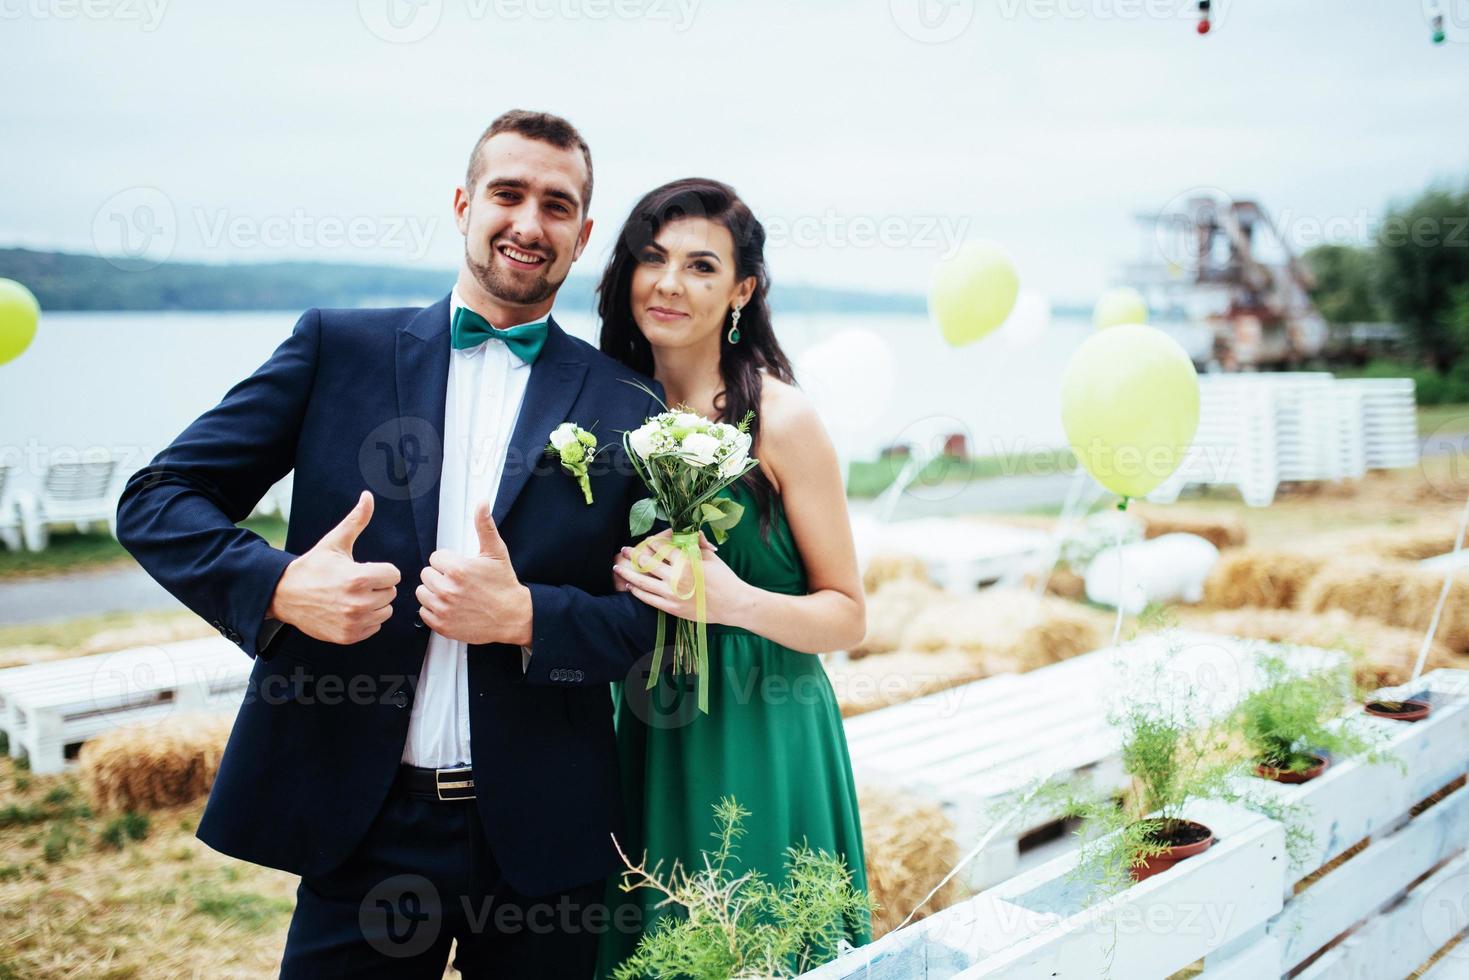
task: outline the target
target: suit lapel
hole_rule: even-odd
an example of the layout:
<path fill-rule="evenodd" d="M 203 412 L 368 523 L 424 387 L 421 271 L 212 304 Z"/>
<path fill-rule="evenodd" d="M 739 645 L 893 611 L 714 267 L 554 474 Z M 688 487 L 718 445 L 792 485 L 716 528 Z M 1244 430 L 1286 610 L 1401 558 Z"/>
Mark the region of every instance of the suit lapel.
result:
<path fill-rule="evenodd" d="M 396 380 L 401 450 L 406 440 L 424 431 L 433 433 L 429 447 L 419 446 L 416 451 L 431 456 L 423 461 L 433 467 L 434 478 L 431 486 L 415 490 L 410 499 L 423 567 L 436 546 L 440 489 L 444 455 L 445 409 L 450 350 L 449 325 L 449 299 L 447 295 L 441 301 L 418 312 L 398 332 L 396 340 Z"/>
<path fill-rule="evenodd" d="M 585 380 L 587 366 L 574 343 L 552 318 L 544 347 L 532 367 L 516 425 L 507 451 L 505 464 L 492 511 L 493 518 L 497 525 L 501 524 L 541 458 L 551 431 L 565 419 Z"/>

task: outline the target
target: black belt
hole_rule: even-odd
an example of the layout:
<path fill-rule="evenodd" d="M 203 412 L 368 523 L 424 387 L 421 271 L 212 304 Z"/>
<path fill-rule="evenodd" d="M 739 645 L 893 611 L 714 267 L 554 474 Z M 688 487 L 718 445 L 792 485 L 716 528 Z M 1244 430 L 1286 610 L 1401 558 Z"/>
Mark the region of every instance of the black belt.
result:
<path fill-rule="evenodd" d="M 471 767 L 467 766 L 436 769 L 401 764 L 394 787 L 412 796 L 445 802 L 475 799 L 475 793 Z"/>

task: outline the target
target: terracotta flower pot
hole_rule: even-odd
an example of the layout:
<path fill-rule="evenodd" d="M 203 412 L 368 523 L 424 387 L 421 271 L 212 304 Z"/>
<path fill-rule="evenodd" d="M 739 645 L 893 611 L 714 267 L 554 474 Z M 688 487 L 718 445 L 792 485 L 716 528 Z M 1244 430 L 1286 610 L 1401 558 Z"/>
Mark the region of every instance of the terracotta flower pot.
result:
<path fill-rule="evenodd" d="M 1428 716 L 1432 708 L 1428 702 L 1417 699 L 1406 699 L 1401 701 L 1387 700 L 1369 701 L 1363 706 L 1366 713 L 1381 717 L 1404 721 L 1416 721 Z"/>
<path fill-rule="evenodd" d="M 1276 768 L 1265 763 L 1256 763 L 1255 768 L 1256 774 L 1264 778 L 1283 783 L 1296 784 L 1303 783 L 1319 776 L 1329 764 L 1328 760 L 1320 756 L 1310 755 L 1310 759 L 1314 760 L 1313 764 L 1307 769 L 1300 771 Z"/>
<path fill-rule="evenodd" d="M 1157 835 L 1162 843 L 1169 845 L 1167 852 L 1147 859 L 1140 865 L 1130 869 L 1132 879 L 1139 882 L 1169 869 L 1179 862 L 1207 850 L 1215 841 L 1211 829 L 1197 821 L 1176 821 L 1167 835 Z"/>

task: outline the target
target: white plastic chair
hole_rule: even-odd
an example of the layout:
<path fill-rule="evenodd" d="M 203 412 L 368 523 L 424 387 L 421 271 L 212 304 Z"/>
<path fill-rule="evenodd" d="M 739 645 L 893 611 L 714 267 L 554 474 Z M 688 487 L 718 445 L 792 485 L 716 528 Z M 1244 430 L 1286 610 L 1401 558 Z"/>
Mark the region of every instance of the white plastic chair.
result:
<path fill-rule="evenodd" d="M 119 460 L 111 455 L 82 461 L 54 462 L 49 464 L 39 496 L 21 501 L 21 521 L 26 547 L 33 551 L 42 551 L 48 546 L 51 527 L 71 525 L 85 532 L 95 526 L 105 526 L 116 537 L 116 511 L 120 494 L 113 486 Z"/>
<path fill-rule="evenodd" d="M 0 541 L 9 551 L 19 551 L 22 546 L 21 522 L 19 504 L 16 495 L 8 493 L 10 475 L 14 469 L 10 464 L 0 463 Z"/>

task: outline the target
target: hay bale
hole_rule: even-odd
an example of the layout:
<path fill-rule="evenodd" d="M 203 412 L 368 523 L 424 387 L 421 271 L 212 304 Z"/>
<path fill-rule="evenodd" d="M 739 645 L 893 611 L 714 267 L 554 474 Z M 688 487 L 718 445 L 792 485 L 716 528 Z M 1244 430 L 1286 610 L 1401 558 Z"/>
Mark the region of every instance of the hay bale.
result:
<path fill-rule="evenodd" d="M 1290 551 L 1245 548 L 1223 552 L 1205 582 L 1204 605 L 1227 609 L 1249 606 L 1264 608 L 1293 608 L 1307 584 L 1327 560 L 1323 556 Z"/>
<path fill-rule="evenodd" d="M 159 722 L 124 726 L 84 743 L 79 756 L 81 781 L 94 806 L 101 810 L 150 810 L 186 803 L 208 794 L 234 720 L 228 714 L 183 714 Z"/>
<path fill-rule="evenodd" d="M 873 913 L 872 934 L 874 940 L 893 930 L 958 862 L 960 855 L 952 824 L 939 803 L 914 798 L 887 788 L 874 785 L 859 785 L 858 791 L 868 888 L 878 907 Z M 955 904 L 964 896 L 957 877 L 944 885 L 914 916 L 914 922 Z"/>
<path fill-rule="evenodd" d="M 1018 589 L 987 589 L 971 595 L 946 597 L 918 612 L 902 635 L 902 649 L 917 651 L 960 649 L 980 655 L 996 655 L 1016 661 L 1024 671 L 1096 649 L 1103 644 L 1105 615 L 1071 602 Z"/>
<path fill-rule="evenodd" d="M 26 665 L 67 658 L 73 655 L 71 651 L 61 647 L 45 644 L 25 644 L 10 647 L 0 648 L 0 669 Z"/>
<path fill-rule="evenodd" d="M 924 652 L 901 650 L 895 652 L 876 654 L 857 660 L 835 660 L 826 662 L 826 668 L 843 717 L 849 717 L 903 702 L 968 683 L 1016 667 L 1013 663 L 979 656 L 963 650 Z"/>
<path fill-rule="evenodd" d="M 99 631 L 83 642 L 73 655 L 80 656 L 138 647 L 163 645 L 168 643 L 208 637 L 217 635 L 217 631 L 201 619 L 193 616 L 186 616 L 161 622 L 147 622 Z"/>
<path fill-rule="evenodd" d="M 1189 627 L 1210 632 L 1262 640 L 1342 650 L 1354 657 L 1354 672 L 1358 685 L 1369 689 L 1405 683 L 1411 675 L 1422 639 L 1421 632 L 1385 625 L 1374 619 L 1356 616 L 1338 608 L 1318 613 L 1286 610 L 1242 609 L 1214 612 L 1189 620 Z M 1464 668 L 1469 665 L 1469 657 L 1457 654 L 1436 640 L 1430 648 L 1424 671 L 1441 667 Z"/>
<path fill-rule="evenodd" d="M 875 594 L 884 583 L 897 580 L 910 580 L 925 584 L 932 584 L 925 564 L 918 556 L 905 553 L 885 553 L 875 555 L 869 560 L 863 574 L 864 590 L 869 594 Z"/>
<path fill-rule="evenodd" d="M 942 600 L 943 591 L 926 582 L 911 578 L 894 578 L 883 581 L 877 589 L 866 598 L 866 617 L 867 631 L 862 641 L 849 651 L 849 656 L 855 659 L 872 654 L 890 652 L 899 648 L 902 634 L 914 617 L 930 604 Z"/>
<path fill-rule="evenodd" d="M 1025 576 L 1025 584 L 1028 589 L 1035 589 L 1041 577 L 1045 578 L 1045 592 L 1050 595 L 1077 602 L 1085 601 L 1085 578 L 1065 564 L 1058 564 L 1048 573 L 1033 573 Z"/>
<path fill-rule="evenodd" d="M 1323 568 L 1311 582 L 1301 598 L 1301 608 L 1312 613 L 1341 608 L 1355 615 L 1371 617 L 1388 625 L 1426 632 L 1443 583 L 1443 573 L 1424 568 L 1417 563 L 1367 559 L 1359 559 L 1334 563 Z M 1469 583 L 1462 577 L 1455 577 L 1447 599 L 1435 638 L 1456 653 L 1469 653 Z"/>
<path fill-rule="evenodd" d="M 1188 533 L 1204 538 L 1220 550 L 1245 546 L 1247 535 L 1243 521 L 1233 515 L 1198 514 L 1185 511 L 1144 509 L 1141 515 L 1145 523 L 1145 538 L 1150 539 L 1173 533 Z"/>

